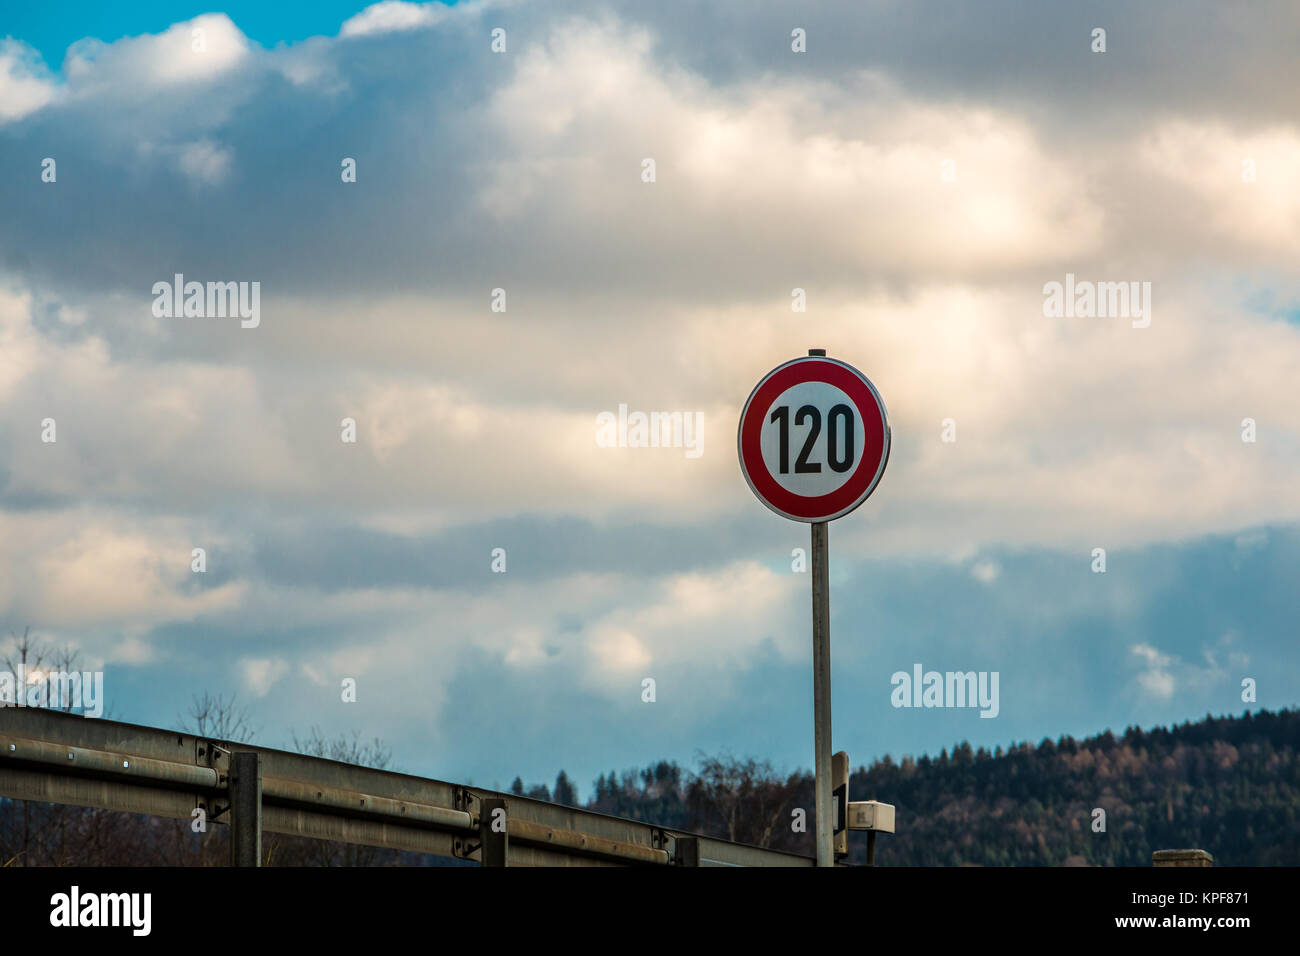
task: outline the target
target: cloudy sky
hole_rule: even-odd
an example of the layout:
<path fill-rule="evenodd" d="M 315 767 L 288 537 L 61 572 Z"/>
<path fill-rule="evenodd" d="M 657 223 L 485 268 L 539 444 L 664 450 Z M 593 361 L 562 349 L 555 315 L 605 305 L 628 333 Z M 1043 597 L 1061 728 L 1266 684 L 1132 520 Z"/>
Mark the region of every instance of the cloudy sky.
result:
<path fill-rule="evenodd" d="M 29 5 L 0 17 L 0 648 L 25 627 L 101 669 L 115 718 L 171 727 L 196 692 L 237 693 L 272 747 L 311 727 L 385 738 L 403 770 L 485 785 L 549 781 L 562 766 L 583 786 L 606 770 L 730 749 L 789 769 L 812 766 L 809 578 L 791 567 L 809 528 L 769 513 L 746 488 L 734 451 L 738 412 L 759 376 L 815 346 L 864 370 L 887 401 L 894 435 L 889 470 L 869 502 L 831 527 L 835 745 L 854 759 L 1094 732 L 1300 703 L 1300 399 L 1300 96 L 1293 81 L 1300 13 L 1295 3 L 1105 3 L 699 2 L 249 3 L 183 3 Z M 999 672 L 1000 710 L 893 708 L 891 674 L 913 668 Z M 703 450 L 599 447 L 595 419 L 620 407 L 701 413 Z M 157 316 L 153 286 L 179 273 L 188 281 L 260 282 L 260 320 Z M 1151 283 L 1149 319 L 1045 315 L 1045 284 L 1078 281 Z M 1257 680 L 1257 704 L 1242 703 L 1242 679 Z"/>

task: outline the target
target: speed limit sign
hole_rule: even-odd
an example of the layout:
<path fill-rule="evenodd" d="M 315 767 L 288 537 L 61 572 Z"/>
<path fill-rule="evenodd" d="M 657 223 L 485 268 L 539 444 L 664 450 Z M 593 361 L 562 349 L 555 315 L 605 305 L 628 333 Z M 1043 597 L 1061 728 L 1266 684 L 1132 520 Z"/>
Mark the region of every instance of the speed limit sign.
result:
<path fill-rule="evenodd" d="M 832 802 L 830 639 L 828 523 L 854 510 L 873 492 L 883 475 L 890 451 L 890 430 L 884 403 L 874 386 L 861 372 L 846 363 L 826 357 L 824 349 L 812 349 L 809 354 L 778 366 L 760 380 L 743 407 L 738 428 L 738 451 L 741 470 L 752 491 L 769 509 L 789 519 L 811 523 L 811 578 L 814 691 L 814 739 L 817 866 L 834 866 L 835 851 Z"/>
<path fill-rule="evenodd" d="M 890 431 L 884 402 L 870 381 L 854 367 L 819 353 L 785 362 L 764 376 L 750 395 L 741 414 L 738 433 L 738 450 L 741 469 L 752 491 L 768 508 L 789 519 L 813 523 L 831 521 L 852 511 L 872 493 L 884 473 L 890 451 Z"/>

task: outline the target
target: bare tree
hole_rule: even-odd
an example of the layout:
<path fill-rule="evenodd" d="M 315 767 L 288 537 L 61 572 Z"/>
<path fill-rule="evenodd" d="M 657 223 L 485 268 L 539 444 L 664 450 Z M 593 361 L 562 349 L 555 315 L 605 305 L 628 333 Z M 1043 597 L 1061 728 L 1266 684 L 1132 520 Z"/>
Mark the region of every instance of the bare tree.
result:
<path fill-rule="evenodd" d="M 300 753 L 382 770 L 389 769 L 392 756 L 391 750 L 377 737 L 364 743 L 355 731 L 350 735 L 342 734 L 334 738 L 326 738 L 319 727 L 313 726 L 304 738 L 300 738 L 295 731 L 292 736 L 294 750 Z"/>
<path fill-rule="evenodd" d="M 249 743 L 256 735 L 256 731 L 245 707 L 239 704 L 236 693 L 227 698 L 221 695 L 213 695 L 206 692 L 193 697 L 187 716 L 180 718 L 183 729 L 200 736 L 222 740 Z"/>
<path fill-rule="evenodd" d="M 783 779 L 768 761 L 759 762 L 752 758 L 740 759 L 724 754 L 716 757 L 700 756 L 700 770 L 692 776 L 686 793 L 697 822 L 720 824 L 730 841 L 766 846 L 771 844 L 775 830 L 800 785 L 801 779 L 798 773 Z"/>
<path fill-rule="evenodd" d="M 68 670 L 77 660 L 78 652 L 70 647 L 53 653 L 39 640 L 33 639 L 28 625 L 21 637 L 11 632 L 14 649 L 4 657 L 2 663 L 13 679 L 15 699 L 12 704 L 26 703 L 27 686 L 34 675 L 40 677 L 48 659 L 53 670 Z M 54 832 L 57 841 L 65 826 L 68 810 L 65 806 L 34 807 L 31 801 L 18 801 L 21 807 L 22 827 L 17 840 L 18 846 L 10 849 L 14 856 L 10 862 L 25 866 L 29 865 L 33 854 L 41 848 L 33 846 L 33 832 L 38 835 Z M 72 712 L 74 700 L 59 700 L 59 709 Z M 46 819 L 33 828 L 34 812 Z"/>
<path fill-rule="evenodd" d="M 31 672 L 40 670 L 48 653 L 41 643 L 30 639 L 30 627 L 26 627 L 21 638 L 11 632 L 11 638 L 14 642 L 14 651 L 3 658 L 2 662 L 7 670 L 14 676 L 15 680 L 21 679 L 25 680 Z M 23 686 L 15 685 L 15 694 L 22 694 L 24 690 Z"/>
<path fill-rule="evenodd" d="M 10 634 L 15 643 L 15 656 L 7 654 L 3 661 L 6 670 L 13 675 L 14 681 L 15 705 L 26 692 L 25 682 L 27 678 L 29 662 L 32 669 L 38 669 L 43 662 L 43 652 L 38 645 L 33 646 L 30 637 L 30 626 L 24 628 L 24 635 L 19 639 L 16 634 Z M 10 862 L 24 866 L 28 865 L 31 852 L 31 815 L 32 809 L 30 801 L 20 801 L 22 810 L 22 829 L 16 854 Z"/>
<path fill-rule="evenodd" d="M 360 867 L 396 863 L 402 855 L 396 851 L 362 845 L 313 840 L 308 841 L 272 838 L 268 851 L 286 865 L 303 865 Z M 302 754 L 383 770 L 391 769 L 392 751 L 378 737 L 363 742 L 357 732 L 327 738 L 319 727 L 313 726 L 303 738 L 292 732 L 293 749 Z"/>

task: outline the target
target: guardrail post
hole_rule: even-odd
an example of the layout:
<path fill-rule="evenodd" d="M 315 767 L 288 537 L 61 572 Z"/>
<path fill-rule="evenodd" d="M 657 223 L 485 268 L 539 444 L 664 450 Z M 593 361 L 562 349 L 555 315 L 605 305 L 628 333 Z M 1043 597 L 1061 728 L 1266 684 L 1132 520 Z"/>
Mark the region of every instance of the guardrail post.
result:
<path fill-rule="evenodd" d="M 1213 858 L 1210 853 L 1202 849 L 1174 849 L 1172 850 L 1157 850 L 1152 853 L 1152 865 L 1159 867 L 1213 867 Z"/>
<path fill-rule="evenodd" d="M 236 752 L 231 755 L 229 782 L 231 825 L 231 862 L 234 867 L 261 867 L 262 813 L 262 778 L 260 756 L 257 752 Z"/>
<path fill-rule="evenodd" d="M 674 864 L 678 866 L 699 867 L 700 861 L 699 838 L 691 837 L 676 837 L 675 846 Z"/>
<path fill-rule="evenodd" d="M 483 866 L 494 867 L 504 867 L 508 865 L 508 834 L 506 800 L 498 798 L 481 800 L 480 826 L 481 856 Z"/>

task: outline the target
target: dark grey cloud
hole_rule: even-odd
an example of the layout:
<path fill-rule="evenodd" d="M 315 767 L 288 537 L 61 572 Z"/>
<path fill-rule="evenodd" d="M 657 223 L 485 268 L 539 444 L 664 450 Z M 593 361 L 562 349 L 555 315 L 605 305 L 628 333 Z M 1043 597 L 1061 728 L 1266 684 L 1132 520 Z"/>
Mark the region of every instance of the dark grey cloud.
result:
<path fill-rule="evenodd" d="M 568 516 L 523 515 L 455 526 L 439 533 L 410 536 L 345 525 L 333 526 L 319 521 L 287 527 L 263 524 L 248 529 L 256 542 L 243 571 L 272 586 L 318 587 L 328 591 L 375 587 L 450 588 L 476 594 L 497 586 L 504 579 L 490 570 L 493 549 L 505 548 L 509 580 L 554 581 L 579 573 L 627 575 L 638 578 L 713 569 L 745 558 L 788 567 L 792 547 L 808 547 L 800 528 L 773 521 L 755 521 L 753 514 L 699 525 L 628 520 L 596 522 Z"/>
<path fill-rule="evenodd" d="M 1007 105 L 1030 112 L 1046 125 L 1085 136 L 1124 125 L 1148 123 L 1165 114 L 1216 117 L 1245 124 L 1294 123 L 1300 103 L 1294 84 L 1282 80 L 1293 70 L 1295 44 L 1300 35 L 1300 9 L 1286 0 L 1270 0 L 1242 8 L 1206 0 L 1137 3 L 1109 0 L 1082 4 L 1012 0 L 970 3 L 959 0 L 877 0 L 805 3 L 775 0 L 727 3 L 690 0 L 682 4 L 612 4 L 621 16 L 646 24 L 662 39 L 664 55 L 723 83 L 793 70 L 837 81 L 859 70 L 882 70 L 899 78 L 908 89 L 928 96 Z M 808 53 L 797 58 L 790 54 L 790 29 L 807 29 Z M 1107 53 L 1091 52 L 1091 31 L 1099 26 L 1107 31 Z"/>
<path fill-rule="evenodd" d="M 883 261 L 865 271 L 860 260 L 805 241 L 796 214 L 787 216 L 788 244 L 752 234 L 752 226 L 698 221 L 699 194 L 682 189 L 662 117 L 645 115 L 644 138 L 622 160 L 597 152 L 601 130 L 573 127 L 577 158 L 589 139 L 594 168 L 575 166 L 537 181 L 549 194 L 520 199 L 508 217 L 491 216 L 478 201 L 485 187 L 537 174 L 508 165 L 521 157 L 508 125 L 522 116 L 493 114 L 495 100 L 530 57 L 561 42 L 586 22 L 605 23 L 621 39 L 648 30 L 655 73 L 672 83 L 676 68 L 701 81 L 706 104 L 722 105 L 754 86 L 821 82 L 849 101 L 872 94 L 860 84 L 863 70 L 886 74 L 911 101 L 1000 108 L 1027 119 L 1046 140 L 1045 150 L 1072 165 L 1075 150 L 1148 131 L 1166 118 L 1217 119 L 1241 127 L 1295 122 L 1296 92 L 1288 77 L 1300 14 L 1287 2 L 1253 5 L 1248 12 L 1213 3 L 989 4 L 879 2 L 863 4 L 617 4 L 602 16 L 585 5 L 531 5 L 451 17 L 435 28 L 308 42 L 287 50 L 254 50 L 235 69 L 195 82 L 159 84 L 142 79 L 136 65 L 103 56 L 107 92 L 68 83 L 72 96 L 0 128 L 0 181 L 6 214 L 0 226 L 0 269 L 65 293 L 122 291 L 145 307 L 151 283 L 178 272 L 197 279 L 247 277 L 261 280 L 269 311 L 286 296 L 382 295 L 400 288 L 438 297 L 430 321 L 458 322 L 497 285 L 510 285 L 519 302 L 562 309 L 574 294 L 713 301 L 784 296 L 795 280 L 827 286 L 905 286 L 916 270 Z M 201 183 L 179 169 L 178 152 L 198 142 L 228 157 L 226 172 Z M 608 216 L 637 216 L 627 229 L 581 208 L 625 179 L 628 193 Z M 644 209 L 634 202 L 640 158 L 658 153 L 666 164 Z M 485 31 L 498 22 L 510 29 L 510 54 L 492 55 Z M 1089 53 L 1087 32 L 1098 23 L 1108 28 L 1109 53 Z M 39 182 L 39 162 L 48 155 L 60 163 L 56 188 Z M 338 179 L 343 156 L 359 161 L 359 182 L 345 188 Z M 809 30 L 809 53 L 788 50 L 791 25 Z M 817 103 L 808 103 L 809 134 L 854 135 L 816 126 Z M 644 106 L 631 94 L 617 109 L 633 119 Z M 773 275 L 770 290 L 752 282 L 756 263 Z M 303 61 L 315 72 L 299 83 L 286 74 Z M 668 236 L 681 223 L 690 224 L 676 252 Z M 773 180 L 763 185 L 775 197 L 792 184 Z M 705 240 L 713 255 L 692 254 Z"/>

